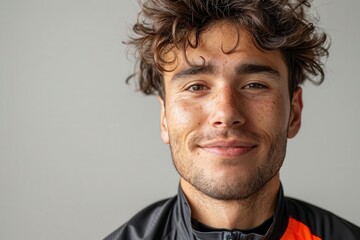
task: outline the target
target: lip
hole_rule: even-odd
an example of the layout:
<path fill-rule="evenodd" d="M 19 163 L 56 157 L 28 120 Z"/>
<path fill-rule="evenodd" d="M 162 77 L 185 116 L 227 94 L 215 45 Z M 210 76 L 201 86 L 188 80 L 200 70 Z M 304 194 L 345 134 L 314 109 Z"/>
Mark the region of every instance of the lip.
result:
<path fill-rule="evenodd" d="M 254 143 L 246 141 L 230 140 L 225 141 L 221 140 L 222 141 L 215 141 L 207 142 L 203 144 L 200 145 L 200 148 L 210 153 L 223 157 L 232 157 L 230 158 L 238 157 L 247 153 L 254 149 L 257 145 Z"/>

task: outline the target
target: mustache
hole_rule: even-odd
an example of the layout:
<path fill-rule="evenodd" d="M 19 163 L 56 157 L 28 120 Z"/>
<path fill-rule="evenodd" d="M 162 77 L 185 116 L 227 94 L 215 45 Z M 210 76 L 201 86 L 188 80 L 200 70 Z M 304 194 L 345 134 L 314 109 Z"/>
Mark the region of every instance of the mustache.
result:
<path fill-rule="evenodd" d="M 262 138 L 261 136 L 254 133 L 246 130 L 224 129 L 220 130 L 216 130 L 212 129 L 213 130 L 209 130 L 202 133 L 198 133 L 192 136 L 189 140 L 190 147 L 198 144 L 199 143 L 209 141 L 216 139 L 224 139 L 222 140 L 230 139 L 234 139 L 249 140 L 253 142 L 259 142 Z"/>

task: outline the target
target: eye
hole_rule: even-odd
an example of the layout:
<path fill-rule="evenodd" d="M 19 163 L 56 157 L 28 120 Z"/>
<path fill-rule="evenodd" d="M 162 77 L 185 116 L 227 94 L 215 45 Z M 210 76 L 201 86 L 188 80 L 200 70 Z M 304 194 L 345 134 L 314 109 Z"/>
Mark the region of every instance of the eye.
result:
<path fill-rule="evenodd" d="M 263 89 L 267 88 L 266 86 L 260 83 L 251 83 L 247 85 L 243 88 L 248 89 Z"/>
<path fill-rule="evenodd" d="M 202 91 L 208 89 L 207 87 L 201 84 L 194 84 L 190 86 L 186 89 L 189 91 L 193 92 Z"/>

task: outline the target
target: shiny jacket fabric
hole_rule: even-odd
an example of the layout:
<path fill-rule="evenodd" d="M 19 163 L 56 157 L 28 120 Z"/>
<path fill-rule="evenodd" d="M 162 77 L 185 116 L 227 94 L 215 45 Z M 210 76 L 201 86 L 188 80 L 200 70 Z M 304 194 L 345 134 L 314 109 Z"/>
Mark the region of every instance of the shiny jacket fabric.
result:
<path fill-rule="evenodd" d="M 130 220 L 107 237 L 104 240 L 210 240 L 303 240 L 360 240 L 360 228 L 329 212 L 304 202 L 290 198 L 284 197 L 282 188 L 280 189 L 276 209 L 271 226 L 265 235 L 259 235 L 255 233 L 249 233 L 245 234 L 238 230 L 223 230 L 207 232 L 200 232 L 192 229 L 191 210 L 180 187 L 178 195 L 172 198 L 157 202 L 149 206 L 138 213 Z"/>

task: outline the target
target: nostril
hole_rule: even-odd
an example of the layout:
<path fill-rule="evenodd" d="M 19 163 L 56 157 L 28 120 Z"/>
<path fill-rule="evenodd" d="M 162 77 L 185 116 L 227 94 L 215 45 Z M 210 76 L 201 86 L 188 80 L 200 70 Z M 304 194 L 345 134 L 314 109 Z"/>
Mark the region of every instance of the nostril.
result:
<path fill-rule="evenodd" d="M 237 125 L 240 124 L 240 121 L 235 121 L 234 120 L 233 125 Z"/>
<path fill-rule="evenodd" d="M 217 121 L 212 124 L 215 126 L 228 126 L 228 127 L 241 125 L 241 121 L 237 121 L 229 122 L 230 123 L 219 121 Z"/>

